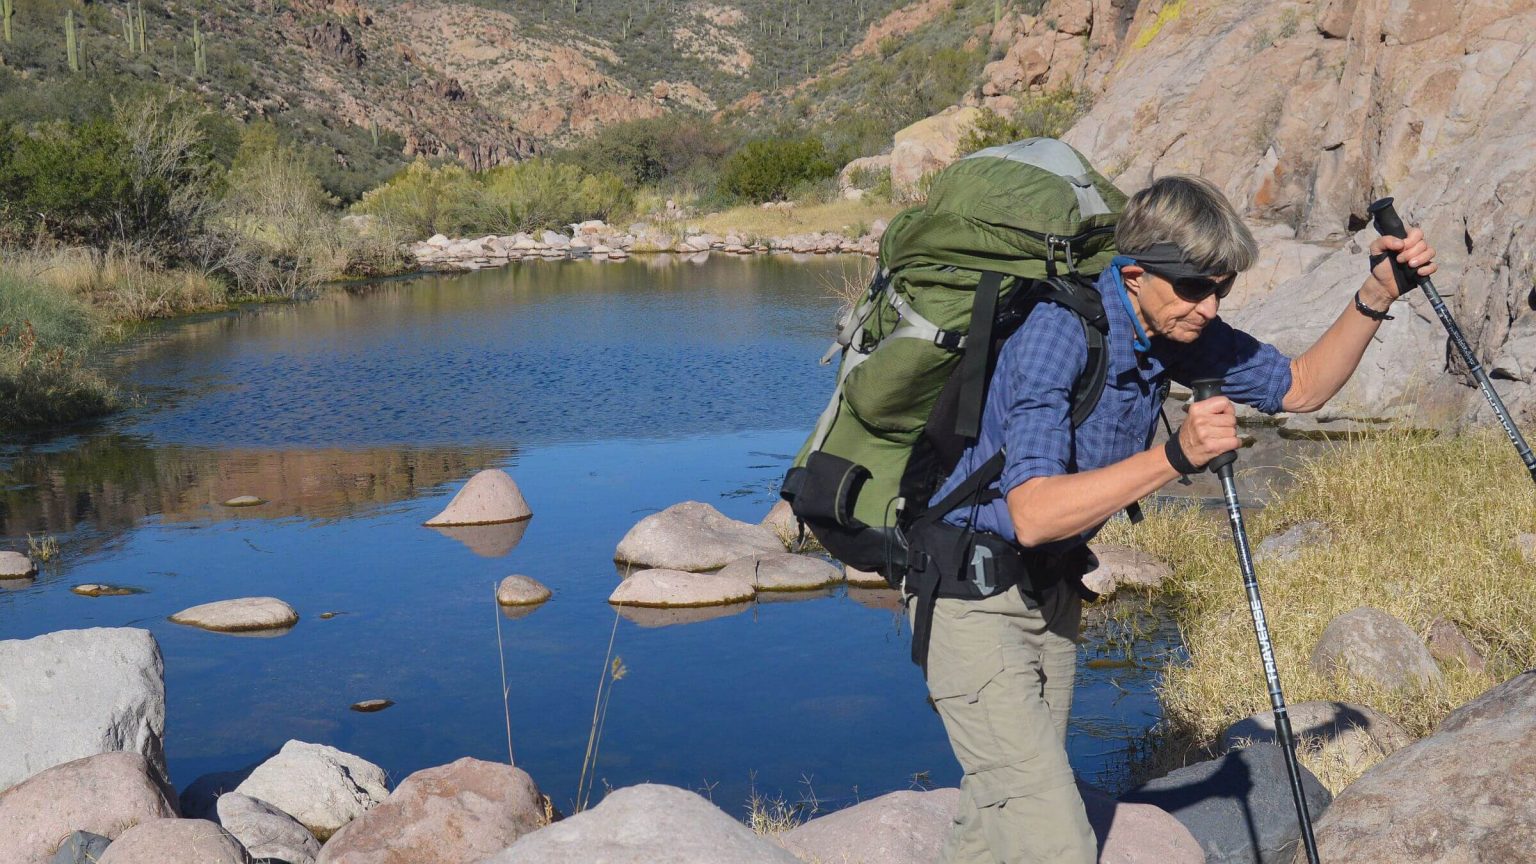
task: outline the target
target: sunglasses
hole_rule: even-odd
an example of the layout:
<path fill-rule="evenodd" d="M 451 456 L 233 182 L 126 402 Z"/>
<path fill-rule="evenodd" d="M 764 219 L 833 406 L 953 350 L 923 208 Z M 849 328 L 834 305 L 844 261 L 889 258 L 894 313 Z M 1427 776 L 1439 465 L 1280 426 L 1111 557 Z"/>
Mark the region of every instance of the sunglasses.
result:
<path fill-rule="evenodd" d="M 1235 284 L 1236 273 L 1218 279 L 1206 276 L 1170 275 L 1155 268 L 1142 265 L 1143 269 L 1170 282 L 1174 292 L 1180 299 L 1192 303 L 1199 303 L 1213 294 L 1220 300 L 1226 298 Z"/>

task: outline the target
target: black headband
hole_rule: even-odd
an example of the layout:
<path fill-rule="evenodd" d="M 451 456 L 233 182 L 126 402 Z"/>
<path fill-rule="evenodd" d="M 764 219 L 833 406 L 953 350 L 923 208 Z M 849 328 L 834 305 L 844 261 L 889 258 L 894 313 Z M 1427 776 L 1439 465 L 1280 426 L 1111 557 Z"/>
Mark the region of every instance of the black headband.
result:
<path fill-rule="evenodd" d="M 1134 259 L 1137 263 L 1164 276 L 1173 278 L 1194 277 L 1208 277 L 1212 275 L 1190 261 L 1182 248 L 1175 244 L 1163 242 L 1155 244 L 1142 251 L 1126 251 L 1122 253 Z"/>

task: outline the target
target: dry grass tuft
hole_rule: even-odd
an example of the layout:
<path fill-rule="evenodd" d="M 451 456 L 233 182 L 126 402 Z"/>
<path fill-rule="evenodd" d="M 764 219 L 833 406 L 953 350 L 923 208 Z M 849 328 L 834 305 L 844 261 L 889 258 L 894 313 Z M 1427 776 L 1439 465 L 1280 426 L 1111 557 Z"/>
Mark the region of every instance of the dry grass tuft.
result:
<path fill-rule="evenodd" d="M 790 209 L 764 209 L 755 205 L 743 206 L 689 220 L 689 224 L 698 226 L 704 231 L 718 234 L 737 233 L 749 238 L 773 238 L 813 232 L 835 232 L 854 238 L 867 233 L 871 224 L 878 219 L 889 219 L 903 209 L 905 205 L 885 202 L 839 200 L 825 203 L 797 205 Z"/>
<path fill-rule="evenodd" d="M 1430 733 L 1447 713 L 1493 685 L 1536 665 L 1536 565 L 1524 562 L 1512 541 L 1517 533 L 1536 530 L 1536 495 L 1508 441 L 1492 430 L 1457 437 L 1428 438 L 1405 434 L 1346 444 L 1300 468 L 1294 488 L 1260 513 L 1247 514 L 1252 543 L 1306 519 L 1323 520 L 1333 528 L 1333 542 L 1306 550 L 1295 561 L 1260 564 L 1258 576 L 1287 701 L 1340 700 L 1364 704 L 1396 720 L 1417 737 Z M 1221 517 L 1189 510 L 1160 510 L 1136 528 L 1119 522 L 1105 528 L 1103 540 L 1133 543 L 1170 561 L 1175 571 L 1168 588 L 1191 660 L 1168 669 L 1160 694 L 1167 713 L 1169 749 L 1185 752 L 1215 742 L 1228 724 L 1269 707 L 1253 631 L 1227 524 Z M 1308 667 L 1309 655 L 1327 624 L 1337 615 L 1363 605 L 1383 609 L 1423 635 L 1437 616 L 1455 621 L 1489 661 L 1486 673 L 1476 674 L 1457 664 L 1444 665 L 1442 684 L 1396 692 L 1343 676 L 1319 676 Z M 1354 777 L 1340 766 L 1314 766 L 1339 789 Z"/>

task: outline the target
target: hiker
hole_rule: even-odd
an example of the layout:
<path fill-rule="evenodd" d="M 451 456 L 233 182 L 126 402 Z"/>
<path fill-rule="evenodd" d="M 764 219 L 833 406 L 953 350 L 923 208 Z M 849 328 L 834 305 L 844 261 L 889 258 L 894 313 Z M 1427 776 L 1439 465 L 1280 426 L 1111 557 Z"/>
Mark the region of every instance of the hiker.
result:
<path fill-rule="evenodd" d="M 1002 347 L 991 379 L 977 437 L 933 498 L 944 500 L 996 453 L 1004 453 L 1000 478 L 942 518 L 947 525 L 996 536 L 1016 545 L 1030 568 L 1030 582 L 981 600 L 938 596 L 933 603 L 926 658 L 927 686 L 964 772 L 961 805 L 941 859 L 948 864 L 1033 862 L 1092 864 L 1098 851 L 1065 751 L 1081 606 L 1081 576 L 1092 563 L 1086 545 L 1107 519 L 1177 478 L 1240 446 L 1233 400 L 1267 413 L 1316 411 L 1345 385 L 1399 292 L 1388 254 L 1425 277 L 1435 272 L 1434 253 L 1416 228 L 1404 239 L 1381 237 L 1372 242 L 1368 277 L 1325 334 L 1294 360 L 1219 319 L 1220 303 L 1258 256 L 1255 240 L 1218 188 L 1201 178 L 1169 175 L 1130 198 L 1114 231 L 1117 255 L 1096 281 L 1108 322 L 1106 387 L 1082 423 L 1072 423 L 1072 394 L 1089 356 L 1079 316 L 1059 305 L 1042 302 Z M 1207 377 L 1225 378 L 1224 395 L 1198 402 L 1165 446 L 1150 446 L 1169 379 L 1183 383 Z"/>

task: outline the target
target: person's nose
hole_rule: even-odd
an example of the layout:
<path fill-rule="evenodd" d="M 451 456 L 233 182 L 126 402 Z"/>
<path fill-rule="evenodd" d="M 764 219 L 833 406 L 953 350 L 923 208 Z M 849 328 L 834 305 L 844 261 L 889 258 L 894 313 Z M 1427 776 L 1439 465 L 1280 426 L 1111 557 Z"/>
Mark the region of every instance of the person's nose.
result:
<path fill-rule="evenodd" d="M 1214 293 L 1209 295 L 1196 304 L 1195 309 L 1206 321 L 1213 320 L 1217 315 L 1219 311 L 1219 300 Z"/>

